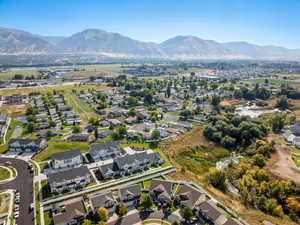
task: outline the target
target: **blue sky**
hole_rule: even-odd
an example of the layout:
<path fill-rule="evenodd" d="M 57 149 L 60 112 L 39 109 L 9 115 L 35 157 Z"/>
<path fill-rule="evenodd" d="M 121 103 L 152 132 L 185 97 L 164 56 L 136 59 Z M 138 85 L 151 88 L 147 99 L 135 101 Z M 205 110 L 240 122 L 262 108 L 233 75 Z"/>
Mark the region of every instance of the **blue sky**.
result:
<path fill-rule="evenodd" d="M 79 0 L 0 0 L 0 26 L 25 30 L 33 33 L 45 35 L 70 35 L 88 28 L 97 28 L 122 34 L 138 40 L 160 42 L 177 35 L 194 35 L 204 39 L 210 39 L 222 42 L 233 41 L 245 41 L 265 45 L 270 44 L 293 48 L 300 48 L 300 0 L 177 0 Z"/>

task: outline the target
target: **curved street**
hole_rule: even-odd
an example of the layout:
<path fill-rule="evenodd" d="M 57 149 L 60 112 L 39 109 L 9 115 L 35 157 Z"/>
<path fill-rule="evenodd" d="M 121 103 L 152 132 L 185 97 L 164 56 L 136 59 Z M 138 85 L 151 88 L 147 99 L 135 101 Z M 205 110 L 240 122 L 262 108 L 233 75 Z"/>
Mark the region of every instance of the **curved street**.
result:
<path fill-rule="evenodd" d="M 0 190 L 11 189 L 13 189 L 20 193 L 20 214 L 18 218 L 16 220 L 16 224 L 23 225 L 33 225 L 34 223 L 34 212 L 32 209 L 30 212 L 30 205 L 32 204 L 33 200 L 33 175 L 28 168 L 28 163 L 24 161 L 19 159 L 7 158 L 0 158 L 0 165 L 8 165 L 14 167 L 17 171 L 17 175 L 16 179 L 5 184 L 0 184 Z"/>

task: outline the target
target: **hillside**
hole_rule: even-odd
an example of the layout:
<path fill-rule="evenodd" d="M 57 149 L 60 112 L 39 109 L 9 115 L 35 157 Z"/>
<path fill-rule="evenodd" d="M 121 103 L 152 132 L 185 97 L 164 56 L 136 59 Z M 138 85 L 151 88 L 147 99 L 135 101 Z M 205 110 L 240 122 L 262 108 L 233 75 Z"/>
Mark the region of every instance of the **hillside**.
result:
<path fill-rule="evenodd" d="M 169 39 L 159 44 L 139 41 L 130 38 L 117 33 L 108 32 L 98 29 L 88 29 L 74 34 L 69 37 L 57 36 L 47 36 L 35 35 L 24 31 L 4 28 L 0 28 L 0 55 L 29 54 L 56 54 L 60 53 L 75 54 L 82 54 L 95 53 L 110 57 L 136 57 L 159 58 L 182 59 L 272 59 L 276 60 L 281 59 L 291 59 L 296 60 L 300 59 L 300 49 L 289 49 L 270 45 L 266 46 L 261 46 L 252 44 L 245 42 L 236 42 L 220 43 L 213 40 L 206 40 L 193 36 L 177 36 Z"/>

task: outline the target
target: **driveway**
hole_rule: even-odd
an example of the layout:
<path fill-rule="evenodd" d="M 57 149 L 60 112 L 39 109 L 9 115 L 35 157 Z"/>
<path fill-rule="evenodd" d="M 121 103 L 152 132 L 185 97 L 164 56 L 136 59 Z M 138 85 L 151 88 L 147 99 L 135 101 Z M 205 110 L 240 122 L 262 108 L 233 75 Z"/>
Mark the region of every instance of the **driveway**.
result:
<path fill-rule="evenodd" d="M 33 175 L 29 172 L 31 171 L 27 168 L 28 164 L 28 163 L 22 160 L 17 159 L 5 158 L 0 158 L 0 164 L 5 164 L 6 162 L 10 162 L 10 166 L 14 167 L 17 171 L 18 174 L 16 178 L 12 181 L 8 183 L 4 184 L 0 184 L 0 190 L 11 189 L 13 189 L 19 192 L 20 192 L 20 215 L 18 219 L 17 217 L 16 224 L 23 225 L 29 225 L 34 224 L 34 213 L 33 211 L 29 212 L 29 208 L 31 204 L 33 201 Z"/>

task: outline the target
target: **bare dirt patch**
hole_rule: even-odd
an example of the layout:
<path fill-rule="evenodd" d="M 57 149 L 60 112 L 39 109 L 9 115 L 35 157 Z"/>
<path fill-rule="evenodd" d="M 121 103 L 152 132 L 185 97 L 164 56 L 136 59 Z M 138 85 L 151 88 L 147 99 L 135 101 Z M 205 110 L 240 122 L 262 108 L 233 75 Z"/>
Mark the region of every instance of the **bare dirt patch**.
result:
<path fill-rule="evenodd" d="M 276 153 L 272 155 L 272 156 L 268 161 L 266 168 L 267 170 L 275 176 L 284 179 L 290 179 L 300 184 L 300 173 L 295 170 L 293 164 L 294 164 L 292 160 L 290 150 L 291 152 L 290 147 L 279 141 L 277 141 L 281 139 L 280 135 L 274 134 L 270 134 L 268 138 L 267 137 L 268 141 L 270 141 L 274 140 L 275 142 Z"/>

